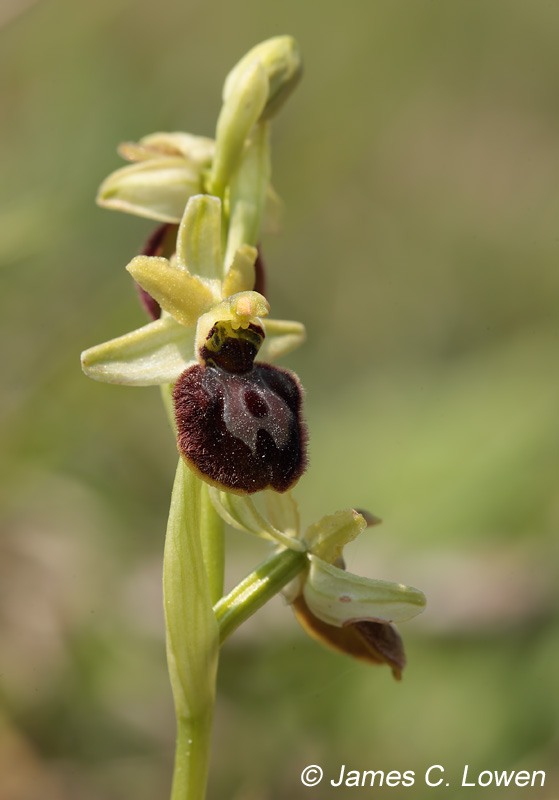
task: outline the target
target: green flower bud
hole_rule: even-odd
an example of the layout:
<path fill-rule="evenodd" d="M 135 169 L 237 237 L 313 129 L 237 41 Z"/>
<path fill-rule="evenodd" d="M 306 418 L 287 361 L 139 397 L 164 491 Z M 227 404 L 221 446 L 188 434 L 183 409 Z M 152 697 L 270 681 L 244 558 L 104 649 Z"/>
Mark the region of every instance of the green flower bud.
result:
<path fill-rule="evenodd" d="M 237 166 L 247 137 L 253 127 L 260 117 L 265 106 L 268 95 L 268 79 L 264 68 L 260 61 L 251 61 L 242 71 L 238 72 L 227 97 L 224 101 L 216 127 L 216 150 L 209 181 L 209 192 L 223 197 L 224 190 Z"/>
<path fill-rule="evenodd" d="M 269 84 L 267 100 L 260 119 L 269 119 L 276 113 L 296 86 L 302 74 L 302 62 L 300 53 L 297 43 L 293 37 L 284 35 L 272 38 L 257 45 L 246 54 L 231 71 L 227 77 L 224 85 L 223 96 L 224 103 L 233 91 L 236 82 L 240 74 L 253 62 L 260 62 L 265 69 Z"/>

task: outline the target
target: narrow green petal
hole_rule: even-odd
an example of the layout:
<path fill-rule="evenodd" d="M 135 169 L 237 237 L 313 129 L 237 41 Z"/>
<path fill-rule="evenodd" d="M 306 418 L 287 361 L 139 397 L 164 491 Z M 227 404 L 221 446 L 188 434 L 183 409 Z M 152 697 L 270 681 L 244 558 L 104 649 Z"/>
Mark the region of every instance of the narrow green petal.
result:
<path fill-rule="evenodd" d="M 306 333 L 304 325 L 295 321 L 288 321 L 269 319 L 265 322 L 266 337 L 259 352 L 259 361 L 272 361 L 279 357 L 287 354 L 302 344 L 306 338 Z"/>
<path fill-rule="evenodd" d="M 197 167 L 189 164 L 181 157 L 160 157 L 146 160 L 124 167 L 112 173 L 103 183 L 98 192 L 97 203 L 104 207 L 114 209 L 164 222 L 179 223 L 188 199 L 201 190 L 201 173 Z"/>
<path fill-rule="evenodd" d="M 255 279 L 255 264 L 257 256 L 257 249 L 247 244 L 243 244 L 236 252 L 231 265 L 224 280 L 223 285 L 222 295 L 224 299 L 237 293 L 252 290 L 254 289 Z"/>
<path fill-rule="evenodd" d="M 424 609 L 426 601 L 422 592 L 411 587 L 357 576 L 340 569 L 311 554 L 310 558 L 311 566 L 303 592 L 307 605 L 318 618 L 327 623 L 338 626 L 361 620 L 371 620 L 381 622 L 400 622 L 410 619 L 420 613 Z"/>
<path fill-rule="evenodd" d="M 221 231 L 221 203 L 218 198 L 208 195 L 196 195 L 189 200 L 180 224 L 177 239 L 177 261 L 180 267 L 187 270 L 192 274 L 210 280 L 220 280 L 222 276 Z"/>
<path fill-rule="evenodd" d="M 347 509 L 324 517 L 309 527 L 306 532 L 304 538 L 310 552 L 332 565 L 337 559 L 342 558 L 342 551 L 344 546 L 353 540 L 367 527 L 367 523 L 363 516 L 353 509 Z"/>
<path fill-rule="evenodd" d="M 181 326 L 173 319 L 168 317 L 153 322 L 137 330 L 87 350 L 82 355 L 82 368 L 89 377 L 105 382 L 132 385 L 152 385 L 174 383 L 183 371 L 193 364 L 194 329 Z"/>
<path fill-rule="evenodd" d="M 304 545 L 293 537 L 277 529 L 266 520 L 257 509 L 250 497 L 235 495 L 210 486 L 209 493 L 212 501 L 217 512 L 226 522 L 239 530 L 241 530 L 301 552 L 305 550 Z"/>
<path fill-rule="evenodd" d="M 174 266 L 165 258 L 142 256 L 138 256 L 132 260 L 126 268 L 135 280 L 178 322 L 186 326 L 195 326 L 200 315 L 204 313 L 211 307 L 215 300 L 210 288 L 199 279 L 180 267 Z"/>

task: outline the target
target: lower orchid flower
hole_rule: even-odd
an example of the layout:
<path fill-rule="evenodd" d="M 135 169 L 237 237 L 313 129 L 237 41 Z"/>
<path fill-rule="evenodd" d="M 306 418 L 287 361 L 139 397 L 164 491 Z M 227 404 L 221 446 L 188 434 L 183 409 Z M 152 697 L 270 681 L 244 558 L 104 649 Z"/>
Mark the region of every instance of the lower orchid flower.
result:
<path fill-rule="evenodd" d="M 210 495 L 215 508 L 222 518 L 234 527 L 275 542 L 281 549 L 243 582 L 242 591 L 226 597 L 216 607 L 217 618 L 227 634 L 248 616 L 247 607 L 252 603 L 260 605 L 281 589 L 303 628 L 314 638 L 331 648 L 372 664 L 389 664 L 395 678 L 399 680 L 406 661 L 401 637 L 391 623 L 409 620 L 423 611 L 426 601 L 422 592 L 412 587 L 358 576 L 346 571 L 342 556 L 343 548 L 378 519 L 351 509 L 327 515 L 301 533 L 297 506 L 290 494 L 280 495 L 266 492 L 267 517 L 260 513 L 250 498 L 235 496 L 212 488 Z"/>

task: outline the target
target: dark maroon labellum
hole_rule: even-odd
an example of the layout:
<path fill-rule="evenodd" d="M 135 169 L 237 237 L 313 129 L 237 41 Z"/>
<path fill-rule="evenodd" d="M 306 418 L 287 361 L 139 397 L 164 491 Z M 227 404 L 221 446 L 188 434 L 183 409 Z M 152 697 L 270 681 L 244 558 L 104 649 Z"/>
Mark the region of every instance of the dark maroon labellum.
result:
<path fill-rule="evenodd" d="M 292 487 L 306 468 L 306 428 L 301 419 L 302 391 L 296 377 L 286 370 L 266 364 L 253 364 L 255 351 L 250 348 L 252 331 L 243 331 L 238 338 L 226 338 L 216 352 L 202 351 L 206 364 L 190 367 L 179 378 L 174 389 L 174 397 L 179 450 L 188 463 L 207 481 L 220 488 L 239 494 L 248 494 L 268 488 L 283 492 Z M 216 336 L 213 329 L 208 337 L 208 344 Z"/>

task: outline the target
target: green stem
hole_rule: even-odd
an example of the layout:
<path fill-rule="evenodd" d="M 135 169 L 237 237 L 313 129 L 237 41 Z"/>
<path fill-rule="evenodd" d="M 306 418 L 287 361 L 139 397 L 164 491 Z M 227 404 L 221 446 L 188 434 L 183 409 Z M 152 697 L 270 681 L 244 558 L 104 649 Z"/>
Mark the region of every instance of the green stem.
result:
<path fill-rule="evenodd" d="M 301 552 L 289 549 L 285 549 L 275 554 L 262 563 L 229 593 L 215 604 L 214 609 L 219 629 L 219 637 L 220 645 L 227 639 L 229 635 L 284 587 L 304 569 L 308 563 L 306 552 Z"/>
<path fill-rule="evenodd" d="M 200 534 L 203 517 L 202 508 L 202 483 L 180 458 L 172 493 L 164 556 L 163 581 L 168 663 L 177 720 L 177 743 L 171 800 L 204 800 L 207 780 L 218 656 L 218 628 L 213 611 Z"/>
<path fill-rule="evenodd" d="M 212 719 L 213 715 L 211 711 L 205 715 L 196 719 L 188 718 L 177 719 L 177 732 L 175 758 L 175 765 L 170 800 L 201 800 L 205 799 L 208 772 Z"/>

